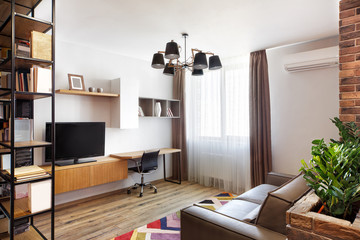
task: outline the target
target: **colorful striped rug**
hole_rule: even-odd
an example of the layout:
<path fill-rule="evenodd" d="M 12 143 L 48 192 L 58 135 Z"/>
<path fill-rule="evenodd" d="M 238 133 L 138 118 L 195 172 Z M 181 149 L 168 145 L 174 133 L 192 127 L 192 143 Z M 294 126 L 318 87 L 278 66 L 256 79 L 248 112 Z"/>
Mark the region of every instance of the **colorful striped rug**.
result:
<path fill-rule="evenodd" d="M 114 238 L 111 240 L 180 240 L 180 210 L 167 216 L 148 224 L 122 235 Z M 224 192 L 219 194 L 214 197 L 209 198 L 195 204 L 204 207 L 215 210 L 227 203 L 237 196 L 230 193 Z"/>

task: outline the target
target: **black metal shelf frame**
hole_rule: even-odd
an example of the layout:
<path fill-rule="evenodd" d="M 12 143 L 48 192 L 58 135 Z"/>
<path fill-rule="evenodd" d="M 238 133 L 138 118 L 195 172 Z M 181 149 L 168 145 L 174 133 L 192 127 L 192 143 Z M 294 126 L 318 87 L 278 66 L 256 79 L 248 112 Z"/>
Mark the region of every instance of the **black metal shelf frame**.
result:
<path fill-rule="evenodd" d="M 34 213 L 30 213 L 16 218 L 13 220 L 18 220 L 20 219 L 32 217 L 45 213 L 51 212 L 51 209 L 48 209 Z M 6 208 L 5 208 L 1 202 L 0 203 L 0 208 L 3 213 L 9 218 L 10 218 L 10 215 Z"/>
<path fill-rule="evenodd" d="M 55 167 L 54 163 L 55 155 L 55 147 L 54 140 L 55 130 L 54 126 L 55 118 L 55 23 L 55 0 L 51 0 L 52 5 L 51 14 L 51 22 L 38 19 L 34 17 L 35 9 L 42 0 L 34 1 L 6 0 L 4 1 L 11 4 L 10 16 L 0 25 L 0 37 L 5 38 L 7 46 L 9 38 L 11 41 L 11 57 L 0 64 L 0 70 L 6 70 L 11 73 L 11 89 L 0 88 L 0 102 L 10 104 L 11 114 L 11 128 L 10 144 L 0 142 L 0 145 L 9 148 L 11 156 L 10 178 L 4 177 L 1 182 L 10 182 L 10 197 L 7 204 L 10 202 L 10 206 L 7 205 L 8 211 L 0 201 L 0 208 L 9 219 L 9 236 L 10 240 L 15 239 L 14 230 L 14 221 L 21 218 L 30 217 L 30 222 L 32 226 L 42 239 L 47 239 L 33 223 L 33 216 L 49 212 L 51 213 L 51 239 L 55 239 L 55 190 Z M 14 122 L 16 110 L 15 99 L 22 99 L 30 100 L 32 105 L 35 99 L 51 97 L 51 120 L 52 124 L 51 133 L 51 142 L 47 144 L 46 143 L 32 144 L 28 146 L 15 146 L 14 137 Z M 52 150 L 52 163 L 50 176 L 41 178 L 23 181 L 16 181 L 14 177 L 15 169 L 15 150 L 27 147 L 34 148 L 50 146 Z M 37 213 L 27 213 L 20 217 L 15 218 L 15 185 L 47 180 L 51 178 L 51 208 Z M 19 32 L 17 36 L 16 28 L 17 26 L 16 21 L 27 23 L 28 30 L 37 30 L 45 33 L 52 29 L 52 61 L 20 57 L 15 56 L 15 39 L 24 39 L 27 33 Z M 21 92 L 15 90 L 15 73 L 18 66 L 25 67 L 35 64 L 46 66 L 51 66 L 52 70 L 52 93 L 43 93 Z M 21 13 L 15 11 L 18 6 L 26 8 L 21 10 Z M 19 24 L 20 28 L 24 26 Z M 26 4 L 30 4 L 28 7 Z"/>

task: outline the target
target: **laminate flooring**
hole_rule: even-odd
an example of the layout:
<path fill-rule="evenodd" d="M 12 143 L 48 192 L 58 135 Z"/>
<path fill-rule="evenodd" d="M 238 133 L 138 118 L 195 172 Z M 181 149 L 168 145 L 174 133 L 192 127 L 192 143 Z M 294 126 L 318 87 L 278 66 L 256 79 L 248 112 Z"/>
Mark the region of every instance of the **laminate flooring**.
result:
<path fill-rule="evenodd" d="M 127 194 L 125 189 L 88 198 L 60 205 L 56 207 L 55 218 L 55 239 L 68 240 L 79 240 L 86 239 L 107 240 L 128 232 L 136 228 L 149 223 L 201 200 L 219 194 L 220 190 L 185 181 L 180 185 L 167 182 L 161 180 L 153 183 L 158 189 L 158 193 L 154 195 L 153 190 L 146 188 L 142 198 L 138 197 L 138 190 L 134 190 L 131 194 Z M 34 223 L 49 240 L 50 238 L 50 214 L 42 214 L 34 218 Z"/>

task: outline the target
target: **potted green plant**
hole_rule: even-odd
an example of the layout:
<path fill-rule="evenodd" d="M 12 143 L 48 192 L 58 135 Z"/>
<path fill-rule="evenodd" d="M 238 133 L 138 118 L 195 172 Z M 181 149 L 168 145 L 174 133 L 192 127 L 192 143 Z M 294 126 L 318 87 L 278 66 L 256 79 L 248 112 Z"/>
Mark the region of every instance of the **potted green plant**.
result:
<path fill-rule="evenodd" d="M 312 156 L 309 165 L 302 159 L 302 166 L 300 170 L 304 173 L 304 177 L 310 187 L 314 190 L 316 194 L 321 200 L 323 208 L 326 214 L 336 217 L 349 220 L 353 215 L 354 204 L 360 201 L 360 145 L 359 130 L 357 126 L 354 122 L 344 124 L 337 118 L 331 121 L 338 127 L 341 138 L 339 141 L 332 139 L 330 143 L 326 144 L 323 139 L 312 141 Z"/>
<path fill-rule="evenodd" d="M 304 179 L 313 191 L 295 204 L 287 213 L 287 220 L 289 232 L 288 239 L 296 239 L 300 237 L 324 237 L 334 239 L 360 239 L 360 218 L 356 218 L 359 210 L 358 205 L 360 202 L 360 130 L 354 122 L 344 123 L 335 117 L 332 121 L 339 130 L 340 140 L 331 139 L 331 143 L 325 143 L 324 139 L 317 139 L 312 142 L 313 145 L 311 151 L 312 157 L 308 164 L 303 160 L 300 170 L 304 175 Z M 317 210 L 320 204 L 320 208 L 317 212 Z"/>

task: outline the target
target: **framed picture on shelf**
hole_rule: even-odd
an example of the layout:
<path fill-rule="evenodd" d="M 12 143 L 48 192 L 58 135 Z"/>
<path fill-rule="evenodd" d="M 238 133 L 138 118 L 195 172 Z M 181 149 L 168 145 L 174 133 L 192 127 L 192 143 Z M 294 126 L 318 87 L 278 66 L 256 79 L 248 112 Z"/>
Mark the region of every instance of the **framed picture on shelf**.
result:
<path fill-rule="evenodd" d="M 84 79 L 82 75 L 68 74 L 69 85 L 69 89 L 72 90 L 86 91 L 85 90 Z"/>

